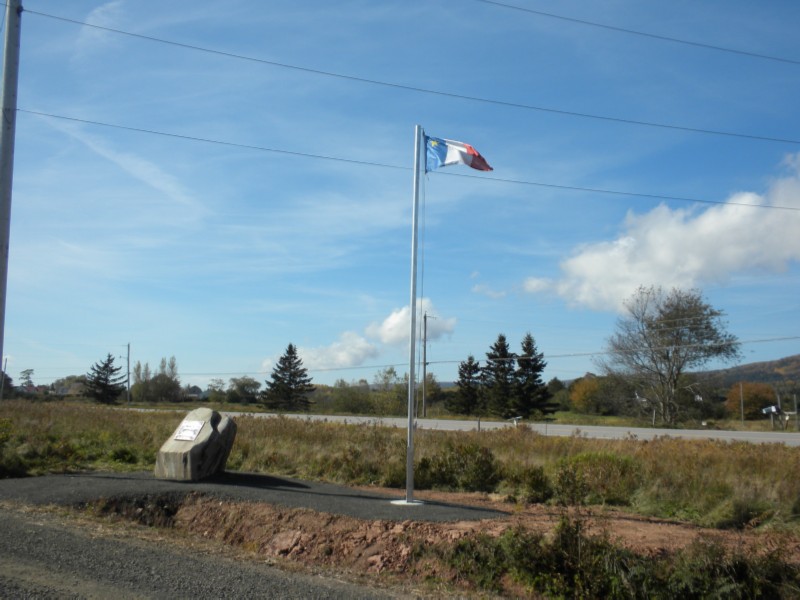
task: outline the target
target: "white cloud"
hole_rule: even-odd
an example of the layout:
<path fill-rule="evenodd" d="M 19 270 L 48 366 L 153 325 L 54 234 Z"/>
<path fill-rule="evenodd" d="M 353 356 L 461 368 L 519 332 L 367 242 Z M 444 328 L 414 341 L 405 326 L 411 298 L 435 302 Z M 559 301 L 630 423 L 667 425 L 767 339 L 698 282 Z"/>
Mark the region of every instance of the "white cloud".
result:
<path fill-rule="evenodd" d="M 409 339 L 410 319 L 410 310 L 409 305 L 395 310 L 385 319 L 380 323 L 372 323 L 366 329 L 366 333 L 369 337 L 380 340 L 383 344 L 393 345 L 407 344 Z M 435 340 L 452 333 L 455 327 L 456 319 L 436 316 L 428 321 L 427 334 L 428 340 Z M 420 321 L 424 312 L 434 316 L 436 312 L 431 301 L 427 297 L 417 301 L 417 317 Z"/>
<path fill-rule="evenodd" d="M 305 367 L 311 370 L 318 369 L 343 368 L 360 366 L 368 359 L 376 358 L 380 353 L 380 349 L 363 337 L 354 332 L 343 332 L 337 341 L 326 347 L 308 348 L 298 347 L 298 353 L 302 359 Z"/>
<path fill-rule="evenodd" d="M 525 292 L 534 294 L 547 291 L 553 288 L 553 283 L 551 280 L 543 278 L 529 277 L 523 283 L 523 289 Z"/>
<path fill-rule="evenodd" d="M 82 58 L 96 54 L 101 47 L 118 42 L 120 36 L 108 31 L 91 27 L 82 27 L 75 48 L 75 58 Z M 120 21 L 125 9 L 123 0 L 113 0 L 94 9 L 86 16 L 85 21 L 93 25 L 114 28 Z"/>
<path fill-rule="evenodd" d="M 800 158 L 794 154 L 783 162 L 794 171 L 789 175 L 774 181 L 764 195 L 747 192 L 735 193 L 726 203 L 701 210 L 675 209 L 662 205 L 645 214 L 628 213 L 621 233 L 615 240 L 586 245 L 561 263 L 562 277 L 554 283 L 532 277 L 523 284 L 526 291 L 537 294 L 551 289 L 570 302 L 598 310 L 617 309 L 641 285 L 657 284 L 666 287 L 690 287 L 723 282 L 739 273 L 760 270 L 779 272 L 800 259 L 800 238 L 797 234 L 800 217 L 797 212 L 777 207 L 800 208 Z"/>
<path fill-rule="evenodd" d="M 316 370 L 346 368 L 362 366 L 367 360 L 378 358 L 383 351 L 381 344 L 396 346 L 408 343 L 410 312 L 408 306 L 395 310 L 381 322 L 373 322 L 365 328 L 366 337 L 352 331 L 347 331 L 341 334 L 338 340 L 327 346 L 315 347 L 298 347 L 297 351 L 303 361 L 304 367 L 312 371 Z M 453 332 L 456 322 L 456 318 L 444 318 L 437 316 L 432 317 L 436 312 L 430 300 L 425 298 L 418 301 L 418 323 L 421 323 L 422 315 L 427 312 L 429 316 L 427 331 L 429 341 L 438 339 Z M 277 362 L 278 356 L 265 358 L 262 362 L 261 367 L 262 372 L 269 372 Z"/>
<path fill-rule="evenodd" d="M 504 298 L 508 293 L 504 291 L 498 291 L 491 289 L 488 285 L 484 284 L 477 284 L 472 287 L 472 292 L 483 295 L 493 299 L 499 299 Z"/>
<path fill-rule="evenodd" d="M 128 152 L 119 152 L 111 148 L 100 138 L 83 132 L 80 128 L 47 122 L 52 126 L 84 144 L 88 148 L 100 156 L 108 160 L 130 176 L 156 190 L 175 203 L 192 209 L 195 216 L 202 208 L 194 199 L 190 191 L 175 177 L 164 170 L 152 161 Z"/>

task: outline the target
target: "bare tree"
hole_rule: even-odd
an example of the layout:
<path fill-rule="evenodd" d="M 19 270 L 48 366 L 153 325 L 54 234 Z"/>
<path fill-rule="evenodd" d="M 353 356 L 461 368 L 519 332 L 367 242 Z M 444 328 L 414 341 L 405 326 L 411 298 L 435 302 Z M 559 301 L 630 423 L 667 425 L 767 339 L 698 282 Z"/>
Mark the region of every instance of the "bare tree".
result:
<path fill-rule="evenodd" d="M 617 321 L 617 330 L 608 341 L 606 357 L 597 362 L 607 374 L 625 377 L 635 385 L 637 398 L 648 403 L 665 424 L 675 424 L 679 411 L 678 398 L 684 376 L 691 370 L 700 368 L 713 359 L 735 360 L 740 357 L 738 338 L 726 331 L 726 325 L 722 320 L 723 313 L 709 305 L 698 290 L 683 290 L 675 288 L 666 293 L 661 287 L 641 287 L 625 304 L 626 314 Z"/>

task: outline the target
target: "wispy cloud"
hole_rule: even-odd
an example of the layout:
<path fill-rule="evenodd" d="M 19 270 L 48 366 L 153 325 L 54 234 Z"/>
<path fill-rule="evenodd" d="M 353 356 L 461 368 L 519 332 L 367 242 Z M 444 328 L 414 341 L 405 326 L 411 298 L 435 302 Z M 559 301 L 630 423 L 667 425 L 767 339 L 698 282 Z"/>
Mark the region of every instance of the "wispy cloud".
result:
<path fill-rule="evenodd" d="M 96 55 L 101 47 L 121 43 L 118 35 L 92 27 L 82 27 L 74 48 L 73 60 L 80 60 L 88 56 Z M 92 10 L 85 18 L 86 23 L 107 27 L 114 27 L 119 23 L 125 12 L 125 0 L 112 0 Z"/>
<path fill-rule="evenodd" d="M 199 215 L 198 211 L 203 208 L 194 198 L 192 193 L 175 177 L 165 171 L 153 161 L 130 152 L 122 152 L 114 149 L 100 137 L 86 133 L 79 127 L 47 120 L 47 122 L 55 128 L 83 144 L 93 152 L 109 161 L 126 173 L 140 182 L 161 193 L 168 199 L 187 208 L 193 209 L 191 215 L 195 218 Z"/>
<path fill-rule="evenodd" d="M 503 298 L 507 296 L 507 292 L 500 290 L 494 290 L 485 284 L 477 284 L 472 287 L 472 292 L 478 294 L 486 296 L 493 299 L 499 299 Z"/>

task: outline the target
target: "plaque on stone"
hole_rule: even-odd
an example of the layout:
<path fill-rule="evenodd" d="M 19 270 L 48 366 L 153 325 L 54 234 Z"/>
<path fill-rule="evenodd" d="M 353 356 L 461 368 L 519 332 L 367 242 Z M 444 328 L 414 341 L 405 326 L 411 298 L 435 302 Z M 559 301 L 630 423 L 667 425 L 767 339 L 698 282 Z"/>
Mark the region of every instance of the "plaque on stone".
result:
<path fill-rule="evenodd" d="M 194 441 L 200 432 L 205 422 L 206 421 L 188 420 L 185 419 L 180 425 L 174 438 L 175 440 L 184 441 Z"/>
<path fill-rule="evenodd" d="M 162 446 L 157 455 L 154 473 L 156 478 L 180 481 L 197 481 L 224 471 L 227 459 L 233 446 L 236 433 L 236 424 L 232 419 L 208 408 L 198 408 L 188 413 L 174 432 Z"/>

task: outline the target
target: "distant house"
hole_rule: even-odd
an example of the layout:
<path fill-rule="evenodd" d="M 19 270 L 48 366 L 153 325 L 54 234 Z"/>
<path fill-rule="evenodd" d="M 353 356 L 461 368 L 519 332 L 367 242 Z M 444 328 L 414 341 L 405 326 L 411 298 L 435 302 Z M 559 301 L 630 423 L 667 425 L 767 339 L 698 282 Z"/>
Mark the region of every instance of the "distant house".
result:
<path fill-rule="evenodd" d="M 53 388 L 52 393 L 62 398 L 67 397 L 80 397 L 85 395 L 85 385 L 81 382 L 73 382 L 68 384 Z"/>
<path fill-rule="evenodd" d="M 188 385 L 183 390 L 183 396 L 184 400 L 188 401 L 192 401 L 204 399 L 204 395 L 203 391 L 199 386 L 193 385 Z"/>

